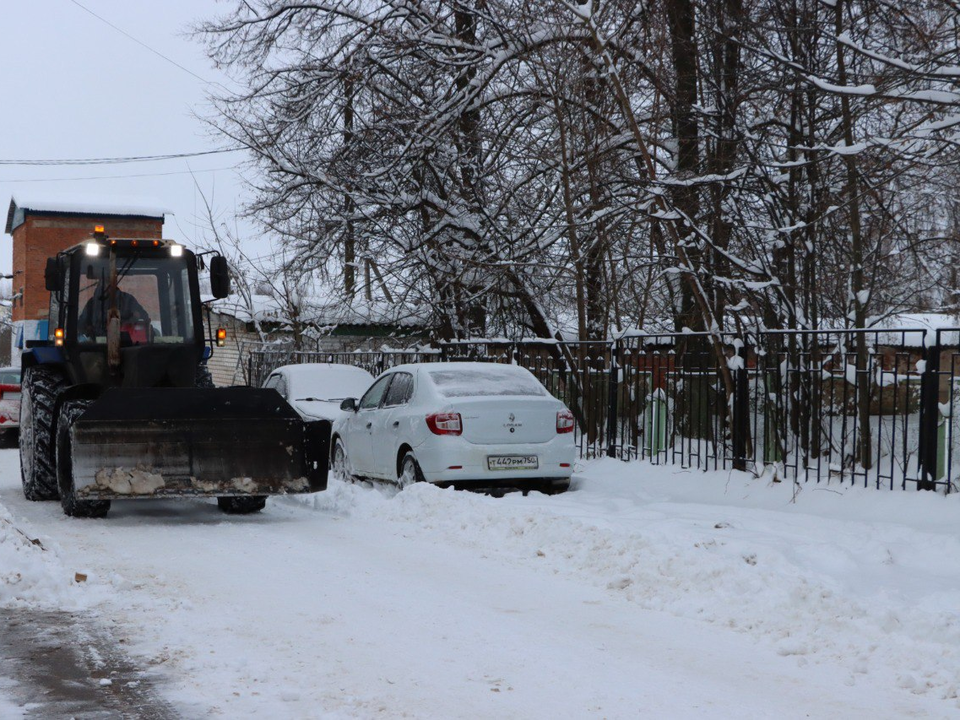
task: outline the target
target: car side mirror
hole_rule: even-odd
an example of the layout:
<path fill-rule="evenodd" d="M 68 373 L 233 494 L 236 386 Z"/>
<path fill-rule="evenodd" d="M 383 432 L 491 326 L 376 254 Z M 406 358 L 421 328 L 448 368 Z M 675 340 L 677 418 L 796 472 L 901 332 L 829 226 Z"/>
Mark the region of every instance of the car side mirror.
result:
<path fill-rule="evenodd" d="M 45 278 L 45 289 L 50 292 L 56 292 L 62 287 L 62 276 L 59 263 L 56 258 L 47 258 L 44 276 Z"/>
<path fill-rule="evenodd" d="M 346 398 L 341 402 L 340 407 L 341 410 L 350 411 L 357 411 L 357 400 L 354 398 Z"/>
<path fill-rule="evenodd" d="M 227 297 L 230 293 L 230 279 L 229 270 L 226 258 L 220 255 L 216 255 L 210 259 L 210 271 L 211 291 L 214 297 L 220 299 Z"/>

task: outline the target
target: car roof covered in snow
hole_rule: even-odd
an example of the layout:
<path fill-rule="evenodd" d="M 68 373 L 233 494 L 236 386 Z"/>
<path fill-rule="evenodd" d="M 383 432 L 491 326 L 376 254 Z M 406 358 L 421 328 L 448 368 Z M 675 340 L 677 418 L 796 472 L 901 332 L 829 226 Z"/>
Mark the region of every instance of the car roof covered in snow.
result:
<path fill-rule="evenodd" d="M 280 372 L 287 379 L 290 397 L 296 399 L 310 397 L 322 400 L 338 398 L 358 397 L 373 383 L 373 376 L 367 371 L 361 368 L 349 365 L 324 363 L 304 363 L 278 367 L 273 373 Z"/>
<path fill-rule="evenodd" d="M 418 370 L 450 370 L 475 368 L 505 368 L 507 372 L 512 372 L 522 374 L 530 372 L 519 365 L 491 362 L 469 361 L 454 361 L 452 362 L 431 362 L 409 363 L 402 364 L 391 367 L 388 371 L 403 370 L 407 372 L 415 372 Z"/>

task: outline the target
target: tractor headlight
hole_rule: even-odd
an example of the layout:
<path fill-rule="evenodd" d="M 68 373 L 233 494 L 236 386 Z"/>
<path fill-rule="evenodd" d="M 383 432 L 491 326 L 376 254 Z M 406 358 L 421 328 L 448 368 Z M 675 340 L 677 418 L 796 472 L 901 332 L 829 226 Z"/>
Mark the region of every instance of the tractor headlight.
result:
<path fill-rule="evenodd" d="M 100 245 L 95 242 L 89 242 L 85 244 L 85 254 L 88 256 L 98 256 L 100 251 Z"/>
<path fill-rule="evenodd" d="M 171 257 L 181 257 L 183 253 L 183 246 L 178 244 L 172 244 L 170 247 L 170 253 Z"/>

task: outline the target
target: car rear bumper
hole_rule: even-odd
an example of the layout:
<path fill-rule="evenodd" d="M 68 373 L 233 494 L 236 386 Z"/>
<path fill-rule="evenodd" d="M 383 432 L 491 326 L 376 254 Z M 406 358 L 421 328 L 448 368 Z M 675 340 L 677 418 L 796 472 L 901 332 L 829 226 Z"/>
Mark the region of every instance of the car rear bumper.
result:
<path fill-rule="evenodd" d="M 487 491 L 506 490 L 537 491 L 549 494 L 564 492 L 570 487 L 571 479 L 567 477 L 535 478 L 522 478 L 502 479 L 497 481 L 485 479 L 480 479 L 453 481 L 438 481 L 430 483 L 442 488 L 453 488 L 457 490 L 477 490 Z"/>
<path fill-rule="evenodd" d="M 414 451 L 425 480 L 434 484 L 493 487 L 517 487 L 520 482 L 541 485 L 546 481 L 568 481 L 572 473 L 576 452 L 571 435 L 559 435 L 548 443 L 519 444 L 477 445 L 468 442 L 459 437 L 444 437 L 425 443 Z M 527 469 L 489 470 L 487 463 L 488 456 L 524 456 L 535 455 L 538 460 L 536 468 Z"/>

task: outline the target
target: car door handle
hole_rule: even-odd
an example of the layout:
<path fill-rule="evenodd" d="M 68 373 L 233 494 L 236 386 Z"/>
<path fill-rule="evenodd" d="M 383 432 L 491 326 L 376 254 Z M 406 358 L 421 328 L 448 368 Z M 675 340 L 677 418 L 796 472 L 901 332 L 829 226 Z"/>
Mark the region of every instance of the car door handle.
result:
<path fill-rule="evenodd" d="M 397 420 L 392 423 L 392 426 L 395 428 L 399 427 L 399 421 Z"/>

